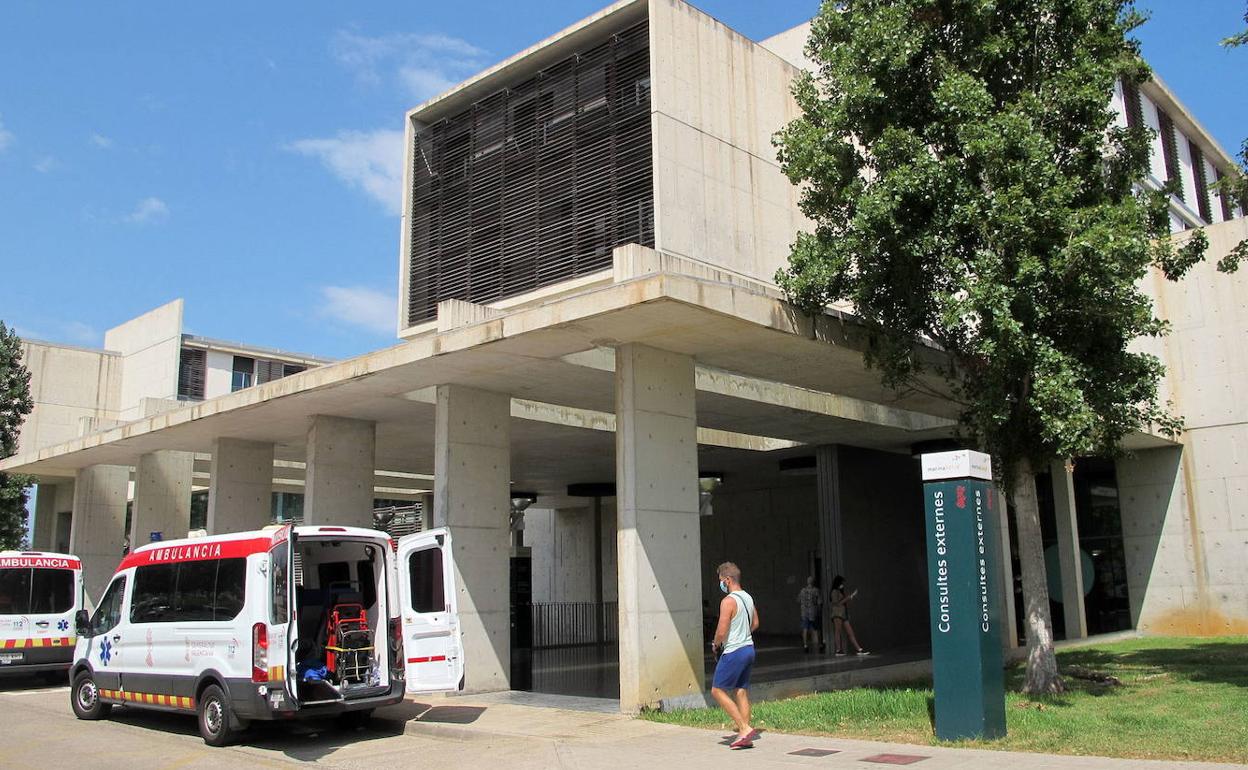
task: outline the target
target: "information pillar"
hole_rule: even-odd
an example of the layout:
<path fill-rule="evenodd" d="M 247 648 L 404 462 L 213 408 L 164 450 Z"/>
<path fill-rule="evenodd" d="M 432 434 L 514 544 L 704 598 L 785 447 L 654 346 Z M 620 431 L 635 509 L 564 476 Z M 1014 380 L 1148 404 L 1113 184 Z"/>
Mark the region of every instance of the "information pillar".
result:
<path fill-rule="evenodd" d="M 999 738 L 1006 734 L 999 598 L 999 545 L 996 508 L 1000 504 L 992 480 L 990 457 L 970 450 L 922 455 L 926 520 L 930 613 L 935 706 L 935 731 L 938 739 Z"/>

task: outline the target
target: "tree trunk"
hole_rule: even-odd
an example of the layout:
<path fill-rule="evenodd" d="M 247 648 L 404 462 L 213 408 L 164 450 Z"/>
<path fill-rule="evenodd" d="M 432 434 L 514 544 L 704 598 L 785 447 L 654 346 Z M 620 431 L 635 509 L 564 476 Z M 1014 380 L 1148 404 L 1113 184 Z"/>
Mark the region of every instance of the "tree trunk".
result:
<path fill-rule="evenodd" d="M 1060 693 L 1066 689 L 1058 672 L 1054 648 L 1042 535 L 1040 524 L 1034 473 L 1029 460 L 1020 460 L 1014 464 L 1012 476 L 1012 495 L 1018 543 L 1026 624 L 1027 664 L 1024 691 L 1029 694 Z"/>

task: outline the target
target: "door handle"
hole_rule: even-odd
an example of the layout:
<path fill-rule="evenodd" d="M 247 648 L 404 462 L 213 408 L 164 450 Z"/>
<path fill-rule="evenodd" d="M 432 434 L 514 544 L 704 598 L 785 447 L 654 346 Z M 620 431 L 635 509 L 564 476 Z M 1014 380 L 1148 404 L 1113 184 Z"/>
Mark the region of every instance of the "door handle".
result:
<path fill-rule="evenodd" d="M 113 634 L 112 640 L 115 642 L 119 642 L 121 638 L 119 634 L 115 634 L 114 636 Z"/>

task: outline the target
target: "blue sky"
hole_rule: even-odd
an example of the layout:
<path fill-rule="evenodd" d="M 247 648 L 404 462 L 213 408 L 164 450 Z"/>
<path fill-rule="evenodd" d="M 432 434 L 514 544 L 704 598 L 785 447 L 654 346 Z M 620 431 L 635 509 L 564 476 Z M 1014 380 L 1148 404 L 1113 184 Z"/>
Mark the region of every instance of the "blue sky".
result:
<path fill-rule="evenodd" d="M 176 297 L 186 298 L 189 332 L 342 358 L 393 343 L 403 111 L 445 87 L 599 9 L 606 1 L 414 3 L 376 2 L 51 3 L 7 0 L 0 9 L 0 317 L 25 335 L 74 344 L 100 345 L 104 329 Z M 1248 50 L 1224 51 L 1216 42 L 1243 26 L 1244 0 L 1145 0 L 1155 19 L 1140 31 L 1147 58 L 1225 147 L 1234 151 L 1248 131 Z M 816 2 L 701 0 L 697 5 L 755 40 L 779 32 L 812 15 Z"/>

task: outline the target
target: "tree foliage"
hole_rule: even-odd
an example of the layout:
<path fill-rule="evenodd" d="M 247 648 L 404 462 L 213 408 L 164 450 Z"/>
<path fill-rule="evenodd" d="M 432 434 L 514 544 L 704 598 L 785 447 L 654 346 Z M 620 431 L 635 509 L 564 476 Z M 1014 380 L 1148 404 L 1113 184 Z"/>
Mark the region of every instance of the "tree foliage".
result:
<path fill-rule="evenodd" d="M 915 340 L 929 337 L 952 355 L 949 382 L 968 428 L 996 458 L 1046 463 L 1053 458 L 1112 452 L 1125 434 L 1153 423 L 1174 431 L 1179 423 L 1158 404 L 1156 383 L 1163 369 L 1156 357 L 1130 349 L 1131 342 L 1166 330 L 1137 284 L 1154 264 L 1175 279 L 1204 255 L 1205 239 L 1196 236 L 1179 250 L 1170 243 L 1165 195 L 1135 190 L 1147 171 L 1148 134 L 1116 127 L 1110 103 L 1116 77 L 1141 83 L 1150 73 L 1127 34 L 1139 21 L 1128 0 L 1048 0 L 1010 3 L 987 0 L 854 0 L 826 4 L 814 23 L 809 46 L 821 70 L 794 88 L 804 114 L 778 136 L 781 160 L 790 179 L 804 186 L 802 209 L 816 224 L 815 232 L 800 234 L 781 284 L 798 303 L 810 310 L 848 299 L 875 334 L 866 358 L 891 385 L 906 386 L 920 373 Z"/>
<path fill-rule="evenodd" d="M 16 452 L 20 429 L 25 417 L 33 408 L 29 385 L 30 375 L 21 362 L 20 339 L 0 320 L 0 459 L 10 456 Z M 0 473 L 0 549 L 21 547 L 25 538 L 27 513 L 26 509 L 27 497 L 26 489 L 31 480 L 23 475 Z"/>
<path fill-rule="evenodd" d="M 1131 344 L 1167 331 L 1138 285 L 1154 265 L 1175 280 L 1203 258 L 1208 240 L 1198 231 L 1179 248 L 1170 240 L 1166 191 L 1144 188 L 1150 134 L 1118 126 L 1110 104 L 1116 80 L 1143 83 L 1150 73 L 1129 33 L 1143 20 L 1129 0 L 828 0 L 813 23 L 806 51 L 818 70 L 799 79 L 793 90 L 803 114 L 775 138 L 785 172 L 802 190 L 801 206 L 815 230 L 800 234 L 778 280 L 795 303 L 811 312 L 848 299 L 872 336 L 865 358 L 893 388 L 919 387 L 924 370 L 915 345 L 930 339 L 949 354 L 942 374 L 952 400 L 960 404 L 963 430 L 996 459 L 1008 489 L 1019 490 L 1054 459 L 1115 452 L 1125 434 L 1151 426 L 1173 433 L 1182 425 L 1158 399 L 1162 362 Z M 1028 604 L 1042 646 L 1048 631 L 1047 593 L 1034 574 L 1029 577 L 1024 556 L 1024 584 L 1035 588 Z M 1020 501 L 1035 509 L 1034 487 Z"/>
<path fill-rule="evenodd" d="M 1238 203 L 1241 211 L 1248 213 L 1248 137 L 1242 143 L 1239 156 L 1241 167 L 1237 173 L 1224 177 L 1216 186 L 1221 194 Z M 1234 272 L 1242 262 L 1248 261 L 1248 239 L 1241 242 L 1225 257 L 1219 263 L 1219 269 L 1229 272 Z M 1248 45 L 1248 28 L 1223 40 L 1221 44 L 1229 49 Z M 1244 15 L 1244 21 L 1248 24 L 1248 9 Z"/>

